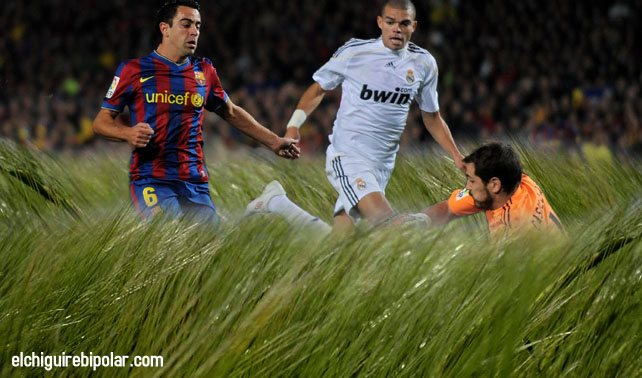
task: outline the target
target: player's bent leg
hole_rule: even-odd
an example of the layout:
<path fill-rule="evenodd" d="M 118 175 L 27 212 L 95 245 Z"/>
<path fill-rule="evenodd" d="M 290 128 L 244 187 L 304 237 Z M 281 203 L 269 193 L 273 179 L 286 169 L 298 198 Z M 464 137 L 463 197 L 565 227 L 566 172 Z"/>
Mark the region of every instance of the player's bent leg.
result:
<path fill-rule="evenodd" d="M 358 203 L 357 207 L 361 215 L 364 217 L 374 226 L 381 224 L 395 215 L 394 211 L 382 192 L 372 192 L 363 197 Z"/>
<path fill-rule="evenodd" d="M 206 204 L 195 203 L 188 201 L 180 201 L 181 209 L 184 214 L 186 219 L 190 221 L 218 226 L 220 222 L 220 220 L 214 207 Z"/>
<path fill-rule="evenodd" d="M 181 211 L 189 221 L 219 225 L 219 218 L 216 211 L 216 207 L 211 199 L 209 191 L 209 184 L 205 183 L 198 183 L 180 182 L 176 184 L 179 195 L 179 202 Z"/>
<path fill-rule="evenodd" d="M 353 222 L 346 212 L 342 210 L 339 213 L 335 214 L 333 227 L 332 232 L 335 235 L 348 235 L 354 233 L 355 227 Z"/>
<path fill-rule="evenodd" d="M 259 196 L 248 203 L 246 210 L 243 216 L 244 218 L 252 215 L 259 214 L 265 214 L 270 213 L 268 205 L 271 200 L 277 196 L 286 195 L 285 191 L 279 182 L 275 180 L 273 180 L 265 186 L 264 190 Z"/>
<path fill-rule="evenodd" d="M 376 226 L 395 214 L 385 197 L 384 192 L 392 170 L 377 167 L 357 155 L 340 153 L 329 147 L 326 162 L 326 176 L 339 195 L 335 207 L 335 215 L 342 209 L 354 222 L 364 217 L 368 220 L 370 224 Z"/>

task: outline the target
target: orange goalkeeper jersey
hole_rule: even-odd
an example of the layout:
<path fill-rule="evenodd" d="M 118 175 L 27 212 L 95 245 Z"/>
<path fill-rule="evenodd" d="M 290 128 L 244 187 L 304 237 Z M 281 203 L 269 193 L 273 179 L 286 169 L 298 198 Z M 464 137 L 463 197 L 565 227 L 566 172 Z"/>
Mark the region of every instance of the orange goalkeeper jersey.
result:
<path fill-rule="evenodd" d="M 563 231 L 563 227 L 557 216 L 550 206 L 543 193 L 536 183 L 526 175 L 522 173 L 521 183 L 506 204 L 501 208 L 494 210 L 487 210 L 486 214 L 491 235 L 499 235 L 517 230 L 540 229 L 551 229 Z M 473 214 L 483 211 L 475 206 L 474 201 L 468 190 L 464 189 L 454 191 L 448 201 L 448 206 L 454 214 L 460 216 Z"/>

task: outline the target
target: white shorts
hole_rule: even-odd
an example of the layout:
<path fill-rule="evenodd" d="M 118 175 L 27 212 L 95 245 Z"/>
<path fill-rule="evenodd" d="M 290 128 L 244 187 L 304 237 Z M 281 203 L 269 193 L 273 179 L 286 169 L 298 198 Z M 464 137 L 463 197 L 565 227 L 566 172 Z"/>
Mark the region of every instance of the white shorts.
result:
<path fill-rule="evenodd" d="M 357 205 L 362 198 L 367 195 L 374 192 L 381 192 L 385 194 L 385 189 L 390 178 L 392 171 L 388 169 L 374 168 L 373 164 L 364 159 L 354 155 L 338 152 L 331 145 L 327 147 L 326 156 L 326 174 L 329 181 L 339 195 L 336 203 L 334 207 L 334 215 L 343 210 L 354 220 L 359 220 L 361 216 L 358 210 Z"/>

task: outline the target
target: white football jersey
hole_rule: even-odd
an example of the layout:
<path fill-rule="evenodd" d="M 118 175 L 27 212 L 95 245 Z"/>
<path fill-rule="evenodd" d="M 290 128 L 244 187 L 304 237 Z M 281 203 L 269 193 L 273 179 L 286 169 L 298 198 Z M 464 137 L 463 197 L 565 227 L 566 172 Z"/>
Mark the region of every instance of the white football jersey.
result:
<path fill-rule="evenodd" d="M 422 111 L 435 112 L 439 110 L 437 90 L 438 72 L 436 61 L 428 51 L 409 42 L 404 49 L 396 51 L 385 47 L 381 38 L 368 40 L 352 39 L 338 49 L 330 60 L 313 74 L 313 78 L 325 90 L 332 90 L 341 84 L 342 92 L 341 104 L 329 139 L 335 150 L 347 154 L 356 154 L 372 162 L 375 167 L 392 169 L 399 146 L 400 137 L 405 127 L 411 102 L 414 98 Z"/>

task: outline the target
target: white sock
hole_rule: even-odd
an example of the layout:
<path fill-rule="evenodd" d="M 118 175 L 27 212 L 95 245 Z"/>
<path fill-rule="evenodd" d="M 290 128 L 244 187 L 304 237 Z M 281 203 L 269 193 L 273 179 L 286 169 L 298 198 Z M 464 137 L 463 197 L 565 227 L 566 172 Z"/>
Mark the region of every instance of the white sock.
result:
<path fill-rule="evenodd" d="M 296 228 L 299 227 L 304 227 L 318 232 L 319 233 L 327 234 L 331 232 L 331 227 L 319 218 L 313 216 L 294 203 L 285 195 L 278 195 L 271 198 L 267 205 L 269 211 L 280 215 L 285 218 L 289 225 Z"/>

